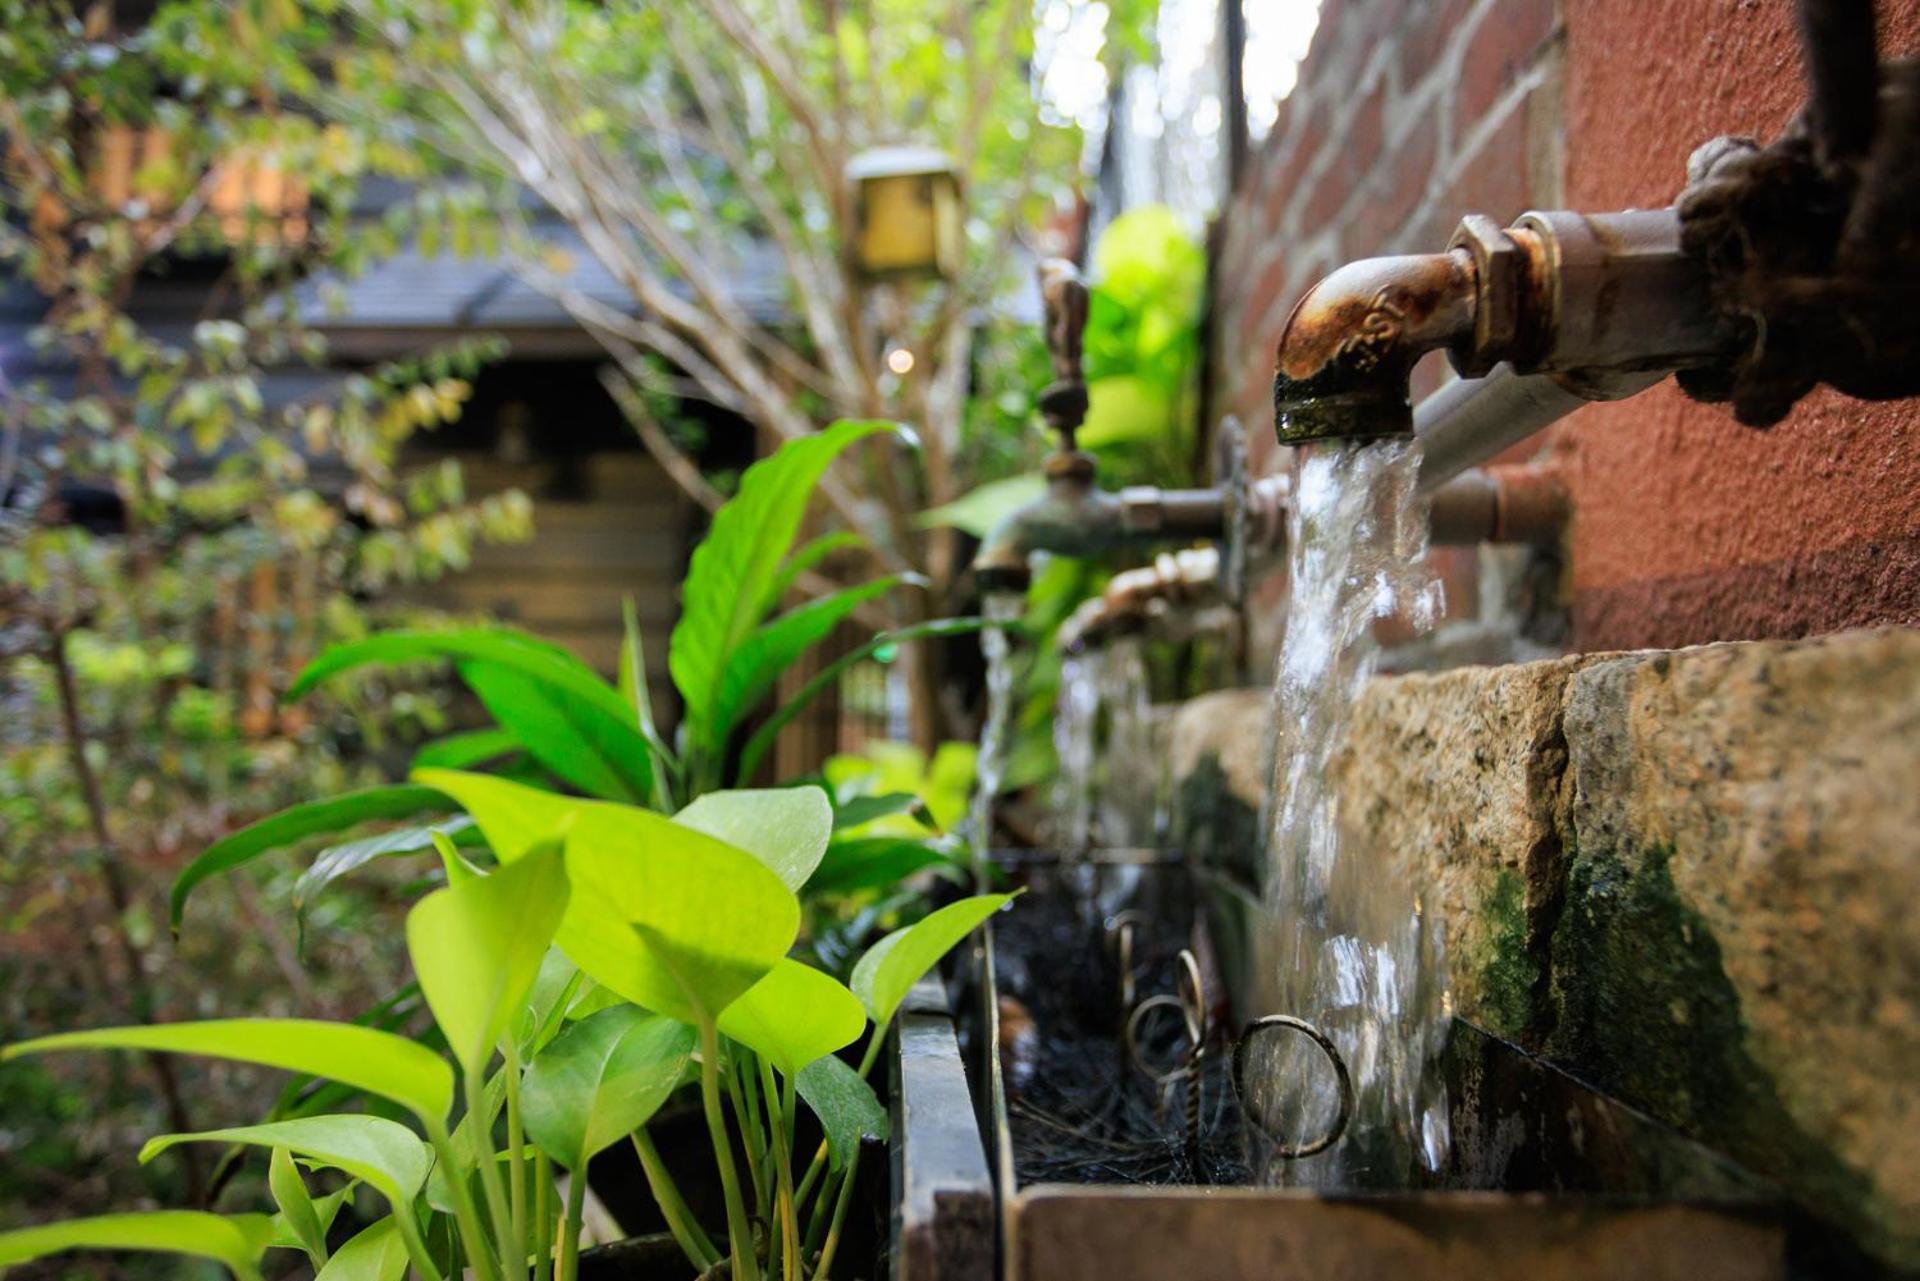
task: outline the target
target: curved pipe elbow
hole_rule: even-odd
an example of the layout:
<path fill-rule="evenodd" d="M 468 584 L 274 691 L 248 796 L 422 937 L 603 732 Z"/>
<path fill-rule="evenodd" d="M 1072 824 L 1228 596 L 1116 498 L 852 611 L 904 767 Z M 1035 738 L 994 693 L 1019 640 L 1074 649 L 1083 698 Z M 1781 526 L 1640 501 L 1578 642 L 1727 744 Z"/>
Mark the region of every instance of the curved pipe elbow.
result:
<path fill-rule="evenodd" d="M 1408 377 L 1417 361 L 1430 350 L 1466 345 L 1473 339 L 1476 311 L 1476 272 L 1472 255 L 1462 248 L 1443 253 L 1366 259 L 1338 268 L 1306 293 L 1292 311 L 1278 346 L 1274 395 L 1277 430 L 1282 443 L 1403 436 L 1413 431 Z"/>

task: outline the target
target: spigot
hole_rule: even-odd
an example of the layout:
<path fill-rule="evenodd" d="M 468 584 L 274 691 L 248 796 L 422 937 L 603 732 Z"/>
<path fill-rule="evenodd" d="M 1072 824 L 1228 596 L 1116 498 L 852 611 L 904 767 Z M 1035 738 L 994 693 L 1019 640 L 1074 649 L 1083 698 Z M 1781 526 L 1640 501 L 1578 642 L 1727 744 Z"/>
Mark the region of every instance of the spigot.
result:
<path fill-rule="evenodd" d="M 1363 260 L 1339 268 L 1306 293 L 1290 315 L 1277 351 L 1274 396 L 1277 435 L 1282 444 L 1407 437 L 1414 431 L 1408 379 L 1420 357 L 1442 349 L 1462 376 L 1479 377 L 1505 362 L 1523 374 L 1546 374 L 1583 399 L 1605 399 L 1641 389 L 1648 371 L 1669 372 L 1711 362 L 1729 346 L 1729 325 L 1713 311 L 1704 274 L 1682 249 L 1677 211 L 1662 209 L 1591 215 L 1564 212 L 1528 213 L 1505 229 L 1483 215 L 1467 215 L 1444 253 Z"/>

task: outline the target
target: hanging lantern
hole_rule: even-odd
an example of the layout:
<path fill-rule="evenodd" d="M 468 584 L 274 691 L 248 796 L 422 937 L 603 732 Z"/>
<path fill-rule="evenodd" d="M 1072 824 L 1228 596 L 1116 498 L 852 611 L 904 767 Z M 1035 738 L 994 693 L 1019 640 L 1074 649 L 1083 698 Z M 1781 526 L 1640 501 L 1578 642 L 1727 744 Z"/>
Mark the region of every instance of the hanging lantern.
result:
<path fill-rule="evenodd" d="M 848 163 L 845 176 L 852 190 L 854 218 L 852 249 L 859 274 L 870 280 L 917 278 L 952 279 L 960 270 L 963 246 L 962 212 L 958 173 L 951 159 L 937 150 L 915 147 L 887 147 L 862 152 Z"/>

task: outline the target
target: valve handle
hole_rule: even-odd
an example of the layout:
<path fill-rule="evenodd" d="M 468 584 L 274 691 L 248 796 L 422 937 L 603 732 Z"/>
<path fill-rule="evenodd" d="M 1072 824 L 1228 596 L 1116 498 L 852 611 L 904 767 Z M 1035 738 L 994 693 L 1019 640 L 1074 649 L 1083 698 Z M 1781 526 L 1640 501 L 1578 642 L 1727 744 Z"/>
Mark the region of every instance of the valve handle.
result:
<path fill-rule="evenodd" d="M 1053 366 L 1054 382 L 1041 392 L 1038 404 L 1050 427 L 1060 434 L 1062 449 L 1071 452 L 1075 447 L 1074 433 L 1084 421 L 1087 409 L 1087 395 L 1083 369 L 1083 338 L 1088 315 L 1089 290 L 1077 267 L 1065 259 L 1050 258 L 1040 261 L 1038 275 L 1045 316 L 1045 337 Z"/>

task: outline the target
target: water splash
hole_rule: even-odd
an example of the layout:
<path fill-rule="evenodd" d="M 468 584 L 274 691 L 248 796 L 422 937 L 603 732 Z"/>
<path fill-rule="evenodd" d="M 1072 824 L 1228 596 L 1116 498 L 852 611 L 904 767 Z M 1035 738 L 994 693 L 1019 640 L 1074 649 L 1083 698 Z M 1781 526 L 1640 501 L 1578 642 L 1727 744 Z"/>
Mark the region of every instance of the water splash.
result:
<path fill-rule="evenodd" d="M 1443 1088 L 1432 1070 L 1449 1015 L 1438 926 L 1432 926 L 1394 851 L 1368 848 L 1339 831 L 1336 796 L 1327 783 L 1358 697 L 1377 660 L 1373 620 L 1397 613 L 1430 628 L 1441 600 L 1439 586 L 1421 568 L 1426 548 L 1427 510 L 1414 496 L 1419 450 L 1414 442 L 1314 445 L 1297 450 L 1289 520 L 1290 606 L 1273 692 L 1275 747 L 1266 871 L 1261 1009 L 1304 1017 L 1329 1035 L 1353 1073 L 1354 1113 L 1343 1138 L 1322 1154 L 1293 1162 L 1267 1161 L 1263 1173 L 1270 1182 L 1327 1189 L 1406 1186 L 1420 1167 L 1438 1169 L 1449 1144 Z M 1305 1037 L 1284 1035 L 1267 1040 L 1251 1077 L 1251 1103 L 1278 1135 L 1298 1144 L 1326 1132 L 1338 1106 L 1335 1076 L 1317 1049 Z"/>
<path fill-rule="evenodd" d="M 1107 845 L 1117 848 L 1142 848 L 1156 843 L 1157 802 L 1161 793 L 1160 762 L 1153 750 L 1151 695 L 1143 646 L 1136 637 L 1114 640 L 1101 673 L 1101 700 L 1109 711 L 1104 784 L 1100 794 L 1100 831 Z"/>
<path fill-rule="evenodd" d="M 1085 852 L 1093 844 L 1094 780 L 1098 741 L 1098 726 L 1106 663 L 1105 650 L 1066 656 L 1062 661 L 1053 732 L 1058 767 L 1052 795 L 1055 842 L 1066 851 Z"/>
<path fill-rule="evenodd" d="M 1019 593 L 987 593 L 982 610 L 989 624 L 982 632 L 982 649 L 986 662 L 987 706 L 976 763 L 976 781 L 970 816 L 972 862 L 976 883 L 984 885 L 991 846 L 994 804 L 1004 778 L 1009 747 L 1009 736 L 1015 679 L 1011 656 L 1012 646 L 1006 625 L 1019 619 L 1024 607 L 1024 596 Z"/>

